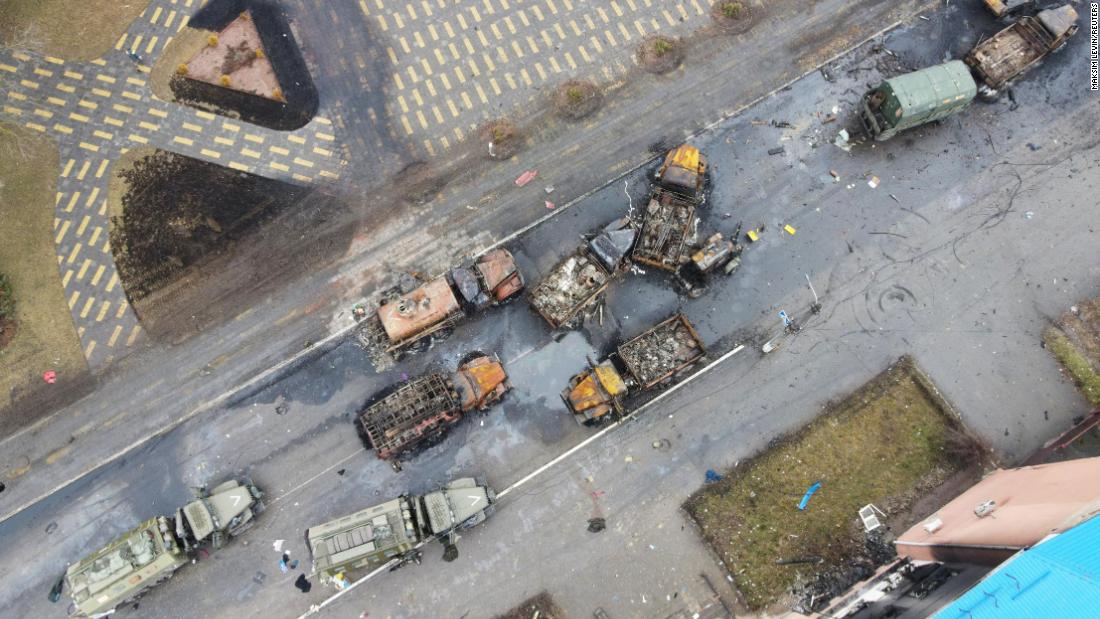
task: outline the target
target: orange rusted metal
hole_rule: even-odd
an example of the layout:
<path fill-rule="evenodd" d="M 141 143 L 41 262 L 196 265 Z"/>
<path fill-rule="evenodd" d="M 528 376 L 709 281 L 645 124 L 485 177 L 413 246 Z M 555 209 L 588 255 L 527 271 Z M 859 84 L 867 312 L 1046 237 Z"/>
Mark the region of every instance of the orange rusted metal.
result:
<path fill-rule="evenodd" d="M 499 399 L 508 390 L 507 375 L 500 363 L 486 356 L 480 356 L 459 367 L 455 377 L 455 383 L 462 398 L 462 408 L 466 411 L 485 408 Z"/>
<path fill-rule="evenodd" d="M 461 308 L 446 278 L 441 277 L 424 284 L 410 293 L 380 307 L 378 311 L 378 316 L 391 343 L 395 345 L 415 337 L 461 312 Z"/>
<path fill-rule="evenodd" d="M 510 252 L 502 248 L 498 248 L 488 252 L 477 260 L 476 268 L 486 290 L 496 302 L 501 302 L 513 296 L 524 288 L 524 281 Z"/>

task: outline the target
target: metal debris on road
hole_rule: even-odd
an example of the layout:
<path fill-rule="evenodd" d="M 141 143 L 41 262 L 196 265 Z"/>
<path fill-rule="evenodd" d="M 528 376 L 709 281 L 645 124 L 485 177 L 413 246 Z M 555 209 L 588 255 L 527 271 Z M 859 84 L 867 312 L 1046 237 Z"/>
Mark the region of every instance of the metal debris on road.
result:
<path fill-rule="evenodd" d="M 596 533 L 604 531 L 606 528 L 606 522 L 605 518 L 599 517 L 591 518 L 587 521 L 587 529 L 589 532 Z"/>
<path fill-rule="evenodd" d="M 846 129 L 841 129 L 832 143 L 848 153 L 852 147 L 849 142 L 850 136 Z"/>
<path fill-rule="evenodd" d="M 888 194 L 891 199 L 900 204 L 900 201 L 894 194 L 890 193 L 892 194 Z"/>
<path fill-rule="evenodd" d="M 520 176 L 516 178 L 515 183 L 517 186 L 522 187 L 529 183 L 536 178 L 538 174 L 538 170 L 528 170 L 521 174 Z"/>
<path fill-rule="evenodd" d="M 555 208 L 555 204 L 553 202 L 549 201 L 544 201 L 545 208 L 550 209 L 552 209 L 551 210 Z"/>
<path fill-rule="evenodd" d="M 768 155 L 776 155 L 781 154 L 785 152 L 785 147 L 779 146 L 781 147 L 773 148 L 768 150 Z"/>
<path fill-rule="evenodd" d="M 868 185 L 872 188 L 877 188 L 877 187 L 880 183 L 880 179 L 876 176 L 871 176 L 871 177 L 868 181 Z"/>
<path fill-rule="evenodd" d="M 840 180 L 840 175 L 834 170 L 830 169 L 829 171 L 829 175 L 834 179 L 834 182 L 839 182 Z"/>
<path fill-rule="evenodd" d="M 790 225 L 788 224 L 784 224 L 783 228 L 788 234 L 792 235 L 792 236 L 796 234 L 796 229 Z"/>

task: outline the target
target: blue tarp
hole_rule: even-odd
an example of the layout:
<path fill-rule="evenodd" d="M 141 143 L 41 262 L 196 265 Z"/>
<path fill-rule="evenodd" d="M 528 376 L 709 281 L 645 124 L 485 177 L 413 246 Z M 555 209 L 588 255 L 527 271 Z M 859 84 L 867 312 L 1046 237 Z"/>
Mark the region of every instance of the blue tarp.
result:
<path fill-rule="evenodd" d="M 800 502 L 798 508 L 800 510 L 805 510 L 810 499 L 815 492 L 820 489 L 821 485 L 822 485 L 820 481 L 816 482 L 807 489 Z"/>

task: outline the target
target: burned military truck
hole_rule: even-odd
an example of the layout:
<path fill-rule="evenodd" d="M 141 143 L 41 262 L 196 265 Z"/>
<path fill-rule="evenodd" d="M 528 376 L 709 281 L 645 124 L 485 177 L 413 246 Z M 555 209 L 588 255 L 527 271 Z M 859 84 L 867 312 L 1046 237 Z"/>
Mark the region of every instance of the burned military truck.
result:
<path fill-rule="evenodd" d="M 628 394 L 643 391 L 674 380 L 676 375 L 701 361 L 705 354 L 705 349 L 696 331 L 683 314 L 677 314 L 619 345 L 614 354 L 597 364 L 593 364 L 571 378 L 561 395 L 563 401 L 579 424 L 594 425 L 614 416 L 625 413 L 623 400 Z"/>
<path fill-rule="evenodd" d="M 396 470 L 400 470 L 400 459 L 441 439 L 451 426 L 459 422 L 465 414 L 475 410 L 485 410 L 501 400 L 511 387 L 506 372 L 497 358 L 481 353 L 470 353 L 459 365 L 455 373 L 450 375 L 435 373 L 414 379 L 369 401 L 357 416 L 356 424 L 361 437 L 380 459 L 388 460 Z"/>
<path fill-rule="evenodd" d="M 978 43 L 963 60 L 981 82 L 978 93 L 986 100 L 994 99 L 1002 89 L 1021 76 L 1041 60 L 1063 46 L 1078 30 L 1076 9 L 1067 4 L 1056 8 L 1040 11 L 1036 16 L 1026 16 L 989 38 Z"/>
<path fill-rule="evenodd" d="M 376 315 L 368 318 L 356 335 L 363 344 L 369 346 L 377 344 L 396 360 L 406 351 L 416 345 L 431 342 L 428 338 L 444 336 L 469 314 L 507 301 L 519 295 L 524 288 L 525 282 L 511 253 L 502 248 L 496 248 L 477 258 L 472 265 L 453 269 L 444 275 L 428 281 L 412 291 L 384 301 L 378 309 Z"/>
<path fill-rule="evenodd" d="M 696 223 L 695 210 L 704 202 L 704 191 L 707 160 L 697 148 L 684 144 L 668 152 L 656 175 L 655 182 L 643 211 L 641 227 L 631 258 L 635 262 L 675 273 L 682 264 L 691 240 L 694 236 Z"/>
<path fill-rule="evenodd" d="M 63 582 L 73 598 L 69 616 L 87 618 L 108 616 L 118 606 L 134 599 L 155 585 L 169 578 L 178 569 L 192 560 L 199 548 L 209 547 L 216 549 L 251 526 L 256 516 L 263 511 L 262 492 L 248 480 L 240 481 L 231 479 L 209 490 L 195 489 L 195 499 L 178 510 L 175 516 L 159 516 L 149 519 L 68 568 Z"/>
<path fill-rule="evenodd" d="M 543 278 L 530 294 L 529 299 L 533 308 L 555 329 L 569 326 L 574 323 L 584 310 L 595 305 L 614 277 L 622 273 L 627 263 L 626 259 L 634 243 L 636 232 L 630 219 L 625 217 L 610 223 L 589 239 L 586 243 L 553 267 L 547 276 Z"/>
<path fill-rule="evenodd" d="M 495 509 L 496 495 L 491 487 L 473 478 L 463 478 L 451 482 L 436 491 L 420 496 L 403 496 L 306 530 L 306 538 L 313 561 L 312 574 L 327 584 L 333 583 L 337 574 L 353 570 L 376 568 L 396 560 L 395 567 L 410 561 L 419 563 L 421 546 L 430 541 L 440 539 L 446 547 L 444 559 L 450 561 L 458 556 L 455 544 L 458 532 L 484 522 Z"/>

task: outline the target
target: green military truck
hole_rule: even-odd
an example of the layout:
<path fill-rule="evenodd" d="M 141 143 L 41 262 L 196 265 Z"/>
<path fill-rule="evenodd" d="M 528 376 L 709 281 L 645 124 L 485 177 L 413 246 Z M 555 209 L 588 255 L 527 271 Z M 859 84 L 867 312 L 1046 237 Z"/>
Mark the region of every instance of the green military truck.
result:
<path fill-rule="evenodd" d="M 336 584 L 346 571 L 378 568 L 394 560 L 394 568 L 409 561 L 419 562 L 421 546 L 434 539 L 440 539 L 447 547 L 443 558 L 448 561 L 458 557 L 455 545 L 457 532 L 482 523 L 495 509 L 496 495 L 489 486 L 472 478 L 462 478 L 448 483 L 438 490 L 421 496 L 403 496 L 359 511 L 344 517 L 307 529 L 306 538 L 313 560 L 312 574 L 326 584 Z"/>
<path fill-rule="evenodd" d="M 956 59 L 946 63 L 888 79 L 866 93 L 862 98 L 859 115 L 865 131 L 877 141 L 882 141 L 892 138 L 899 132 L 921 125 L 943 119 L 965 108 L 977 95 L 977 86 L 966 64 Z"/>
<path fill-rule="evenodd" d="M 256 516 L 263 511 L 262 491 L 248 480 L 231 479 L 210 490 L 196 487 L 194 500 L 179 509 L 174 516 L 158 516 L 148 520 L 68 567 L 63 581 L 72 598 L 69 617 L 90 618 L 105 617 L 113 613 L 116 607 L 138 597 L 150 588 L 172 576 L 175 571 L 192 560 L 197 550 L 204 547 L 219 548 L 230 538 L 237 536 L 252 525 Z"/>

